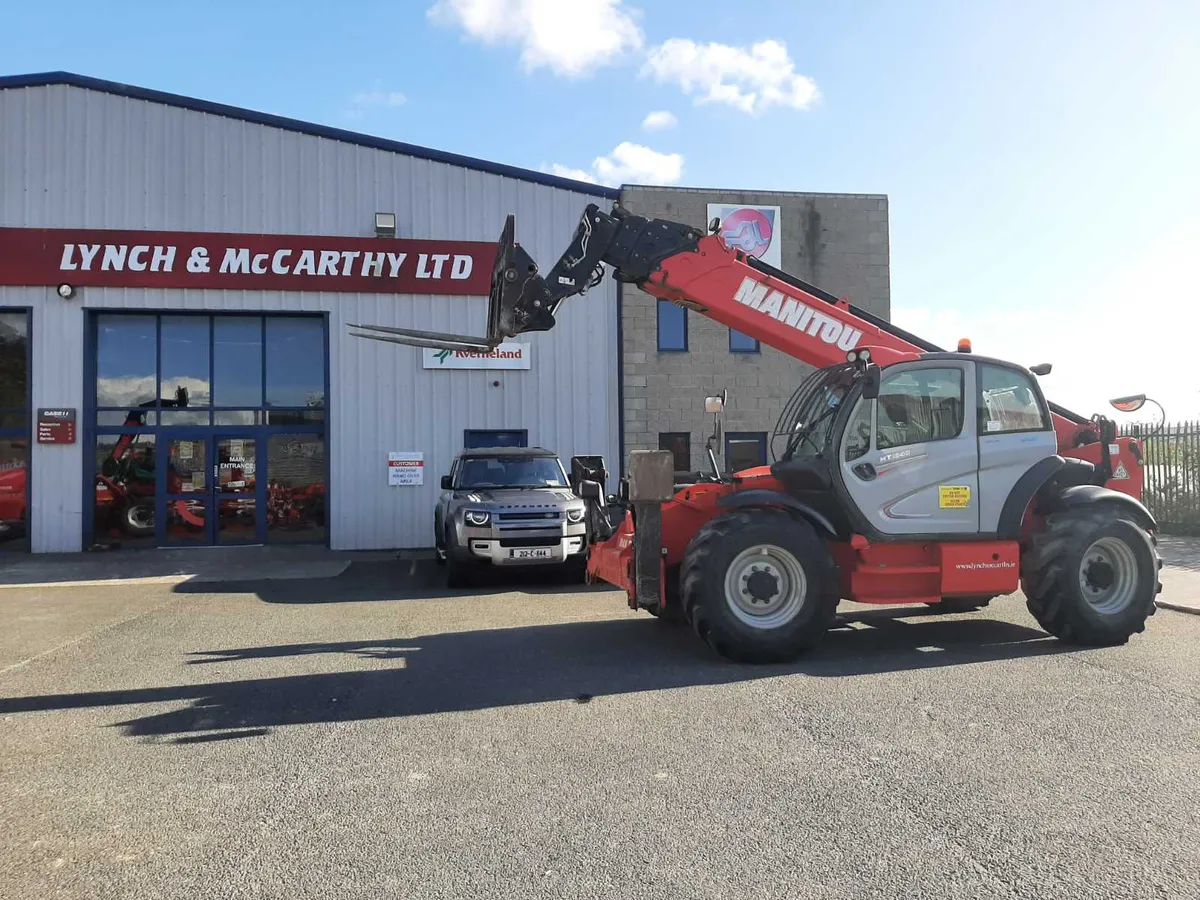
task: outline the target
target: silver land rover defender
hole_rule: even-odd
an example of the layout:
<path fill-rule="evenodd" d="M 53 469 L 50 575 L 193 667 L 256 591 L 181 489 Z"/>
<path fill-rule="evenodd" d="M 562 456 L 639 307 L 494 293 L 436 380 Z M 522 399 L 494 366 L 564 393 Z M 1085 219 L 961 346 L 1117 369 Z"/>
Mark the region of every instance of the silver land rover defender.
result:
<path fill-rule="evenodd" d="M 434 533 L 438 562 L 446 566 L 449 586 L 467 586 L 486 566 L 511 566 L 567 565 L 582 579 L 587 560 L 586 505 L 573 491 L 557 454 L 541 448 L 494 448 L 464 450 L 455 458 L 449 475 L 441 477 L 441 494 L 434 513 Z"/>

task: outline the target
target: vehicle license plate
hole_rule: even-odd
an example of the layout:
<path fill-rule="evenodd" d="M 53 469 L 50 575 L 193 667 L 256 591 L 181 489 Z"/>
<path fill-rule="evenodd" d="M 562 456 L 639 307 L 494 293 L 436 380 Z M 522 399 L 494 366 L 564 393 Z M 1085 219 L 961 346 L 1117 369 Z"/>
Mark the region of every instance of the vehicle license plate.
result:
<path fill-rule="evenodd" d="M 552 551 L 548 548 L 519 548 L 511 550 L 512 558 L 517 559 L 547 559 L 552 558 Z"/>

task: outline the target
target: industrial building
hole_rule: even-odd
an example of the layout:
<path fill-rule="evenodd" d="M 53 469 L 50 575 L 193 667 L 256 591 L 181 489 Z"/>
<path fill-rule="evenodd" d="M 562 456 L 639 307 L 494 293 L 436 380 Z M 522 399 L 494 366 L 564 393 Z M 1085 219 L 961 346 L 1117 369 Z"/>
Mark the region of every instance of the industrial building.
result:
<path fill-rule="evenodd" d="M 733 434 L 758 432 L 799 376 L 762 350 L 685 322 L 682 350 L 673 313 L 646 314 L 646 295 L 610 280 L 564 305 L 553 332 L 530 334 L 488 356 L 399 346 L 354 337 L 353 324 L 381 325 L 466 334 L 482 333 L 495 242 L 507 214 L 515 214 L 518 240 L 547 269 L 565 247 L 586 204 L 621 201 L 637 213 L 694 219 L 709 202 L 777 206 L 776 239 L 789 265 L 817 240 L 825 269 L 811 253 L 797 273 L 880 313 L 887 314 L 886 201 L 811 195 L 748 195 L 628 187 L 618 190 L 337 129 L 67 73 L 0 77 L 0 549 L 46 552 L 107 548 L 311 542 L 337 549 L 429 548 L 439 479 L 464 445 L 541 445 L 561 455 L 602 453 L 616 470 L 628 449 L 688 438 L 688 462 L 695 467 L 703 451 L 703 394 L 727 385 Z M 764 237 L 752 210 L 748 215 L 750 241 Z"/>

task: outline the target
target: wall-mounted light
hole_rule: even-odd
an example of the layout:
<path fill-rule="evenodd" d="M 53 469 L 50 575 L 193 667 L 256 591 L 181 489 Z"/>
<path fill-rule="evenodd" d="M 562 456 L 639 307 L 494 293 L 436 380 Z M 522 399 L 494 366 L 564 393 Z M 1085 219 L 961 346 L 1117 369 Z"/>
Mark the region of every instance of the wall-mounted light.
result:
<path fill-rule="evenodd" d="M 57 288 L 57 293 L 63 300 L 71 299 L 75 294 L 75 288 L 71 285 L 67 283 L 60 283 Z"/>
<path fill-rule="evenodd" d="M 396 217 L 395 213 L 376 212 L 374 222 L 375 235 L 378 237 L 395 237 L 396 231 Z"/>

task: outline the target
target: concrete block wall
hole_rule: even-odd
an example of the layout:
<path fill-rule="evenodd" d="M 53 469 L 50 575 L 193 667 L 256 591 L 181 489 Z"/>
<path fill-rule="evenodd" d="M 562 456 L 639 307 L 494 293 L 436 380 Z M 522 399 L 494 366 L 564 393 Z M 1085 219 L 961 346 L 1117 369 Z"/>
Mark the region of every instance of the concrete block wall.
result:
<path fill-rule="evenodd" d="M 687 312 L 688 352 L 659 352 L 657 348 L 657 300 L 630 285 L 622 285 L 622 320 L 624 455 L 635 449 L 657 449 L 660 432 L 690 432 L 691 470 L 707 469 L 705 442 L 712 429 L 712 416 L 704 411 L 704 398 L 727 388 L 729 400 L 723 419 L 726 432 L 766 432 L 768 442 L 783 406 L 811 367 L 764 345 L 758 354 L 730 352 L 728 329 L 694 312 Z M 759 192 L 632 186 L 623 187 L 621 204 L 635 214 L 672 220 L 706 228 L 708 203 L 780 206 L 782 232 L 781 269 L 885 318 L 890 318 L 888 203 L 886 195 Z M 723 459 L 723 442 L 715 448 Z"/>

